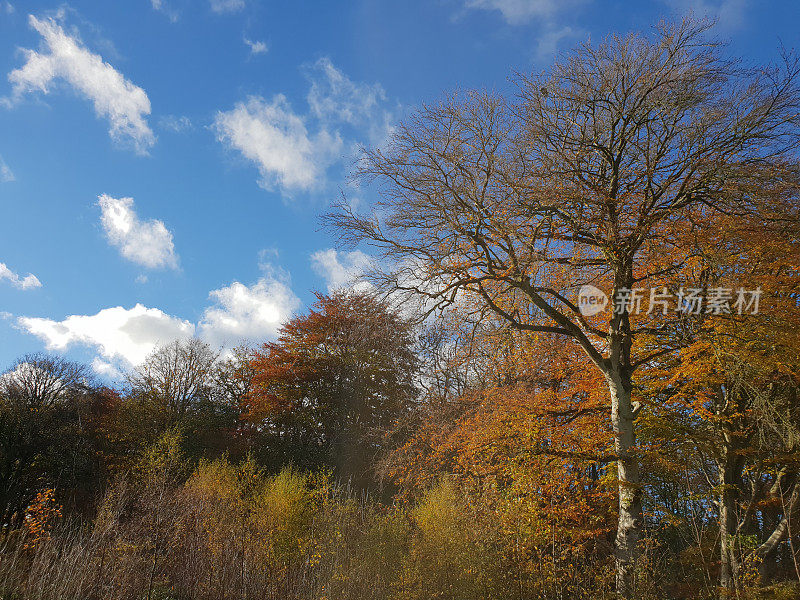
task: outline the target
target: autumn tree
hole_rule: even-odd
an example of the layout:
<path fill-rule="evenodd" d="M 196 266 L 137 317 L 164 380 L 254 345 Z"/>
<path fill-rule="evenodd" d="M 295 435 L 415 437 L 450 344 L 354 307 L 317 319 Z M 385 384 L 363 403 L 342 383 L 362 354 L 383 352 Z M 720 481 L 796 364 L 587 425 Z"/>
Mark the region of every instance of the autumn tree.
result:
<path fill-rule="evenodd" d="M 196 339 L 185 341 L 175 341 L 156 350 L 148 356 L 128 378 L 133 393 L 147 398 L 160 407 L 166 421 L 173 421 L 186 415 L 197 403 L 211 395 L 211 383 L 214 366 L 218 356 L 207 344 Z"/>
<path fill-rule="evenodd" d="M 680 353 L 652 363 L 640 378 L 639 385 L 650 390 L 655 419 L 667 419 L 671 436 L 689 439 L 696 460 L 690 468 L 703 472 L 705 460 L 714 466 L 708 471 L 715 483 L 710 490 L 718 514 L 721 587 L 726 594 L 738 589 L 740 564 L 757 557 L 765 574 L 772 570 L 778 545 L 789 538 L 795 503 L 800 494 L 796 484 L 798 469 L 798 440 L 800 353 L 796 331 L 800 324 L 796 301 L 799 283 L 800 204 L 792 191 L 778 215 L 762 214 L 762 218 L 743 221 L 724 214 L 715 215 L 714 226 L 698 237 L 697 276 L 693 285 L 725 290 L 744 285 L 761 293 L 757 314 L 741 314 L 736 310 L 703 315 L 680 331 L 686 343 Z M 754 552 L 741 550 L 741 538 L 746 535 L 760 542 Z"/>
<path fill-rule="evenodd" d="M 670 325 L 637 320 L 629 290 L 661 285 L 661 277 L 681 270 L 694 249 L 685 237 L 692 227 L 702 227 L 706 214 L 723 211 L 751 219 L 764 189 L 775 190 L 791 168 L 798 139 L 797 63 L 789 57 L 779 65 L 749 70 L 724 57 L 721 45 L 707 39 L 708 26 L 688 21 L 658 25 L 653 35 L 612 36 L 598 44 L 585 44 L 557 61 L 545 74 L 516 77 L 518 96 L 513 102 L 492 94 L 475 92 L 426 107 L 398 127 L 388 147 L 367 151 L 358 170 L 365 181 L 377 181 L 382 191 L 372 214 L 360 215 L 346 201 L 327 220 L 349 242 L 370 244 L 382 254 L 383 271 L 374 276 L 386 291 L 405 291 L 424 296 L 437 309 L 471 296 L 519 330 L 564 336 L 574 341 L 601 373 L 608 388 L 609 417 L 614 433 L 619 502 L 616 553 L 617 592 L 622 599 L 634 596 L 634 573 L 642 527 L 642 492 L 635 423 L 640 410 L 632 385 L 635 372 L 654 358 L 672 350 Z M 583 284 L 599 285 L 609 292 L 614 306 L 601 317 L 585 318 L 573 298 Z"/>
<path fill-rule="evenodd" d="M 55 404 L 90 388 L 93 382 L 89 369 L 84 365 L 57 356 L 39 353 L 22 356 L 0 378 L 0 391 L 7 397 L 32 408 L 47 407 Z"/>
<path fill-rule="evenodd" d="M 414 397 L 414 369 L 416 360 L 412 350 L 413 338 L 410 323 L 385 304 L 364 293 L 338 291 L 329 296 L 318 295 L 317 303 L 307 314 L 296 317 L 283 326 L 276 342 L 265 344 L 252 360 L 254 386 L 245 419 L 257 426 L 267 448 L 277 451 L 277 463 L 291 462 L 304 468 L 335 467 L 338 476 L 359 486 L 370 484 L 370 464 L 381 446 L 381 438 Z"/>

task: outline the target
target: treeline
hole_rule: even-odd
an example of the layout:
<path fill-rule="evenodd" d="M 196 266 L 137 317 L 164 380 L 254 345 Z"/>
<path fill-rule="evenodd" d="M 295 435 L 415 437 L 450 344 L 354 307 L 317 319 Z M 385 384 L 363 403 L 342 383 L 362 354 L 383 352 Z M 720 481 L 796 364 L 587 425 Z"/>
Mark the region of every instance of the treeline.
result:
<path fill-rule="evenodd" d="M 173 342 L 154 351 L 145 362 L 130 372 L 117 390 L 96 384 L 89 367 L 56 356 L 37 354 L 22 357 L 0 377 L 0 462 L 0 509 L 5 527 L 18 528 L 24 525 L 25 512 L 37 493 L 50 488 L 58 490 L 58 499 L 70 512 L 93 511 L 102 494 L 117 474 L 128 472 L 166 435 L 180 436 L 180 451 L 194 466 L 202 459 L 226 457 L 237 463 L 249 456 L 272 474 L 289 465 L 300 471 L 331 472 L 354 489 L 378 492 L 373 463 L 384 444 L 384 438 L 402 413 L 410 411 L 418 392 L 414 380 L 418 373 L 411 324 L 369 296 L 344 293 L 320 297 L 315 309 L 283 326 L 280 339 L 256 351 L 241 348 L 222 354 L 197 339 Z"/>
<path fill-rule="evenodd" d="M 50 355 L 21 357 L 0 379 L 3 538 L 0 555 L 0 590 L 7 598 L 591 598 L 614 597 L 613 560 L 617 480 L 603 383 L 577 348 L 564 339 L 530 336 L 454 311 L 445 319 L 416 325 L 380 300 L 363 293 L 342 292 L 320 297 L 310 311 L 285 324 L 276 342 L 221 355 L 196 339 L 160 347 L 116 389 L 94 385 L 88 368 Z M 742 597 L 761 597 L 768 589 L 792 598 L 798 577 L 795 556 L 800 530 L 792 529 L 797 486 L 797 362 L 777 362 L 771 351 L 763 363 L 715 331 L 638 382 L 649 413 L 641 418 L 640 457 L 644 465 L 646 532 L 637 571 L 637 598 L 715 598 L 725 551 L 737 562 L 736 580 Z M 724 547 L 720 537 L 726 529 L 734 542 Z"/>
<path fill-rule="evenodd" d="M 428 446 L 428 427 L 455 428 L 480 402 L 471 395 L 517 378 L 487 350 L 479 352 L 464 341 L 462 325 L 419 326 L 372 295 L 345 291 L 322 296 L 311 310 L 283 326 L 278 341 L 221 355 L 199 340 L 178 341 L 158 349 L 116 389 L 95 385 L 89 367 L 41 353 L 22 357 L 0 377 L 0 413 L 2 437 L 3 540 L 0 549 L 0 593 L 9 598 L 331 598 L 525 597 L 532 592 L 594 596 L 598 577 L 606 588 L 608 548 L 592 555 L 596 535 L 563 538 L 535 504 L 493 482 L 484 485 L 445 465 L 432 468 L 408 449 L 424 443 L 423 456 L 439 452 Z M 556 563 L 550 559 L 555 542 L 564 554 Z M 607 509 L 608 492 L 602 491 L 601 513 Z M 483 335 L 487 345 L 497 336 Z M 450 407 L 444 419 L 437 411 Z"/>

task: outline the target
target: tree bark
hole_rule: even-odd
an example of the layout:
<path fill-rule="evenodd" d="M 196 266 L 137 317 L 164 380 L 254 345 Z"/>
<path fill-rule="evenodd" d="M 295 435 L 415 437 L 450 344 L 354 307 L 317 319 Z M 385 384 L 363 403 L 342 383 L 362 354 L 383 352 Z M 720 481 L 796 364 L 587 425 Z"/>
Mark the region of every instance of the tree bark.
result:
<path fill-rule="evenodd" d="M 639 461 L 635 453 L 634 415 L 630 392 L 630 386 L 625 384 L 620 374 L 612 371 L 607 377 L 610 391 L 612 407 L 612 423 L 614 434 L 618 476 L 619 511 L 615 550 L 616 576 L 616 589 L 618 597 L 622 599 L 634 598 L 635 586 L 635 572 L 642 521 L 642 493 L 640 481 Z"/>
<path fill-rule="evenodd" d="M 620 301 L 620 291 L 630 290 L 633 283 L 633 257 L 631 255 L 615 265 L 614 287 L 612 293 L 612 311 L 608 339 L 608 357 L 599 364 L 609 386 L 611 405 L 611 417 L 617 466 L 619 504 L 618 509 L 618 523 L 615 542 L 615 573 L 617 598 L 627 600 L 635 597 L 635 573 L 639 551 L 638 547 L 643 523 L 639 458 L 636 452 L 635 420 L 636 416 L 631 395 L 633 368 L 631 357 L 633 339 L 630 321 L 630 311 L 635 309 Z"/>
<path fill-rule="evenodd" d="M 766 580 L 768 571 L 766 567 L 766 561 L 772 557 L 777 549 L 780 543 L 786 539 L 790 531 L 790 522 L 795 517 L 800 505 L 800 482 L 796 481 L 793 486 L 791 494 L 788 500 L 785 504 L 786 510 L 779 522 L 768 539 L 753 551 L 753 555 L 762 561 L 762 578 Z"/>
<path fill-rule="evenodd" d="M 729 597 L 729 592 L 736 590 L 736 580 L 738 569 L 738 563 L 735 551 L 735 541 L 737 532 L 738 520 L 736 516 L 736 491 L 731 474 L 731 457 L 726 456 L 721 463 L 719 473 L 719 477 L 722 488 L 720 495 L 719 519 L 720 535 L 720 578 L 721 598 Z"/>

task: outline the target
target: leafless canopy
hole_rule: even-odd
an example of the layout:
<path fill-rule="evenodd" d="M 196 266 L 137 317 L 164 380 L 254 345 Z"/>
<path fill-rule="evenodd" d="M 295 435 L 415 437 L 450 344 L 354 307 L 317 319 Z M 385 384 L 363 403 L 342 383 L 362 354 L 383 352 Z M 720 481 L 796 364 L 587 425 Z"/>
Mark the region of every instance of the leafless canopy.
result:
<path fill-rule="evenodd" d="M 191 406 L 200 400 L 210 398 L 213 392 L 214 377 L 218 354 L 205 343 L 195 338 L 184 341 L 176 341 L 154 351 L 129 377 L 129 383 L 134 394 L 147 398 L 163 406 L 171 417 L 178 418 L 184 416 Z"/>
<path fill-rule="evenodd" d="M 586 336 L 605 334 L 589 327 L 568 297 L 583 283 L 602 281 L 618 287 L 653 275 L 639 269 L 638 261 L 656 248 L 663 257 L 674 253 L 674 270 L 686 254 L 678 249 L 677 228 L 705 209 L 747 213 L 760 190 L 795 178 L 794 152 L 798 143 L 798 62 L 787 54 L 779 66 L 751 70 L 723 56 L 723 46 L 708 39 L 708 25 L 687 20 L 677 24 L 660 24 L 652 39 L 641 35 L 613 36 L 595 46 L 584 44 L 540 76 L 517 75 L 518 96 L 512 100 L 480 91 L 449 97 L 436 106 L 427 106 L 399 126 L 388 149 L 367 151 L 358 175 L 380 185 L 380 198 L 371 215 L 357 214 L 345 201 L 325 220 L 349 243 L 367 242 L 382 253 L 387 270 L 372 274 L 385 289 L 412 291 L 432 298 L 438 308 L 454 301 L 458 291 L 468 291 L 518 329 L 563 333 L 576 338 L 597 361 L 601 358 Z"/>
<path fill-rule="evenodd" d="M 60 357 L 41 353 L 25 355 L 15 362 L 9 370 L 0 377 L 0 395 L 23 404 L 30 408 L 47 407 L 55 404 L 69 396 L 85 392 L 92 387 L 92 375 L 85 366 Z"/>

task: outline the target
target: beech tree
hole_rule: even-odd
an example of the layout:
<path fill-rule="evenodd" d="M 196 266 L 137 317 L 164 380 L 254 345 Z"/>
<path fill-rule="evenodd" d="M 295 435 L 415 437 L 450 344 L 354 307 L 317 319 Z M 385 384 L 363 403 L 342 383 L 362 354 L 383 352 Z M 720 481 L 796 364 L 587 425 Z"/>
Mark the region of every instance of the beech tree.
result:
<path fill-rule="evenodd" d="M 277 341 L 265 344 L 252 358 L 253 383 L 244 419 L 254 425 L 263 436 L 269 451 L 278 455 L 279 467 L 290 463 L 307 468 L 331 467 L 343 479 L 348 479 L 356 486 L 368 487 L 372 482 L 371 462 L 379 451 L 384 436 L 415 396 L 414 375 L 417 361 L 412 351 L 413 337 L 410 323 L 381 302 L 363 293 L 340 291 L 328 296 L 318 295 L 318 301 L 308 314 L 296 317 L 282 327 Z"/>
<path fill-rule="evenodd" d="M 786 55 L 779 65 L 747 69 L 724 56 L 721 44 L 709 40 L 707 24 L 688 21 L 657 26 L 652 36 L 612 36 L 598 44 L 583 44 L 540 75 L 516 75 L 518 94 L 513 101 L 483 91 L 448 97 L 436 106 L 425 106 L 397 128 L 387 148 L 368 150 L 357 168 L 360 177 L 381 187 L 372 214 L 359 214 L 345 200 L 326 220 L 350 244 L 364 242 L 379 251 L 385 269 L 372 275 L 386 291 L 404 291 L 428 297 L 431 310 L 444 308 L 467 296 L 479 299 L 480 310 L 490 310 L 519 330 L 574 339 L 606 382 L 618 477 L 619 511 L 616 538 L 616 587 L 621 599 L 634 596 L 634 572 L 642 524 L 642 492 L 635 424 L 641 405 L 634 396 L 633 373 L 654 359 L 674 350 L 674 332 L 682 320 L 655 315 L 637 316 L 629 295 L 631 288 L 657 286 L 691 264 L 691 231 L 703 227 L 705 217 L 721 210 L 744 219 L 756 218 L 764 190 L 774 194 L 791 186 L 798 136 L 798 62 Z M 605 288 L 612 299 L 612 309 L 590 318 L 582 315 L 573 295 L 585 283 Z"/>
<path fill-rule="evenodd" d="M 132 395 L 142 396 L 158 405 L 168 423 L 173 424 L 177 420 L 184 417 L 197 403 L 212 396 L 212 385 L 214 372 L 218 355 L 205 343 L 197 339 L 191 339 L 186 341 L 175 341 L 152 352 L 140 366 L 128 377 Z"/>
<path fill-rule="evenodd" d="M 248 387 L 246 363 L 249 357 L 244 349 L 237 349 L 223 361 L 218 352 L 199 339 L 193 338 L 173 342 L 155 350 L 127 378 L 129 389 L 124 414 L 131 426 L 126 429 L 135 445 L 144 446 L 152 443 L 168 430 L 178 426 L 185 436 L 185 450 L 193 456 L 217 455 L 227 451 L 238 452 L 235 433 L 238 426 L 239 405 Z"/>

